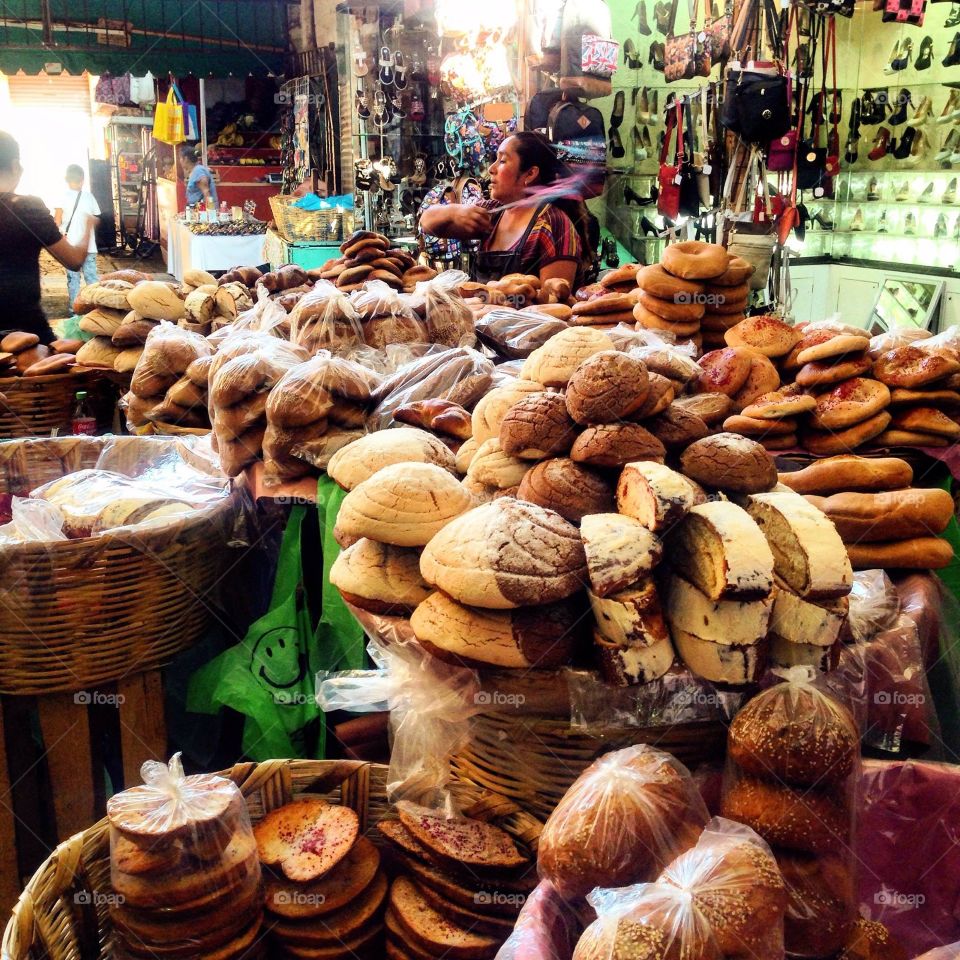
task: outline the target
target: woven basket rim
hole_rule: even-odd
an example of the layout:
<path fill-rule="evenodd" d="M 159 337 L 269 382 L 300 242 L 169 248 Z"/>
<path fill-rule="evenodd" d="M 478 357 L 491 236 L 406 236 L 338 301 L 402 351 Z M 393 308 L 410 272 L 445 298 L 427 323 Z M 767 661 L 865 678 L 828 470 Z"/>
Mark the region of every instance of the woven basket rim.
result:
<path fill-rule="evenodd" d="M 58 374 L 26 377 L 18 376 L 0 378 L 0 387 L 7 388 L 13 385 L 22 385 L 52 383 L 63 383 L 70 378 L 81 378 L 99 372 L 96 368 L 85 368 L 81 370 L 70 369 Z"/>

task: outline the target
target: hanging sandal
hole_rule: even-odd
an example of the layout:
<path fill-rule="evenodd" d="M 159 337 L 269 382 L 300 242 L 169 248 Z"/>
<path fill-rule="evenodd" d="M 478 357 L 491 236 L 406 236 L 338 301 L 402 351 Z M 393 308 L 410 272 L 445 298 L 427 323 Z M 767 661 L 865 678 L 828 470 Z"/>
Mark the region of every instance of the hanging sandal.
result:
<path fill-rule="evenodd" d="M 413 165 L 414 169 L 412 174 L 408 178 L 409 182 L 417 186 L 421 186 L 425 183 L 427 178 L 426 169 L 426 159 L 422 156 L 418 156 L 414 158 Z"/>
<path fill-rule="evenodd" d="M 425 106 L 421 95 L 415 92 L 411 97 L 409 108 L 409 118 L 415 122 L 422 122 L 425 118 Z"/>
<path fill-rule="evenodd" d="M 380 69 L 378 76 L 380 83 L 385 86 L 389 86 L 393 84 L 394 80 L 394 59 L 388 46 L 382 46 L 378 63 Z"/>
<path fill-rule="evenodd" d="M 927 96 L 923 96 L 913 116 L 908 122 L 908 126 L 914 127 L 918 127 L 928 120 L 932 109 L 932 100 Z"/>
<path fill-rule="evenodd" d="M 921 160 L 925 158 L 929 151 L 929 141 L 923 130 L 917 130 L 917 134 L 915 138 L 906 162 L 912 166 L 918 165 Z"/>
<path fill-rule="evenodd" d="M 400 120 L 404 119 L 408 116 L 404 106 L 403 100 L 399 94 L 395 94 L 389 98 L 389 101 L 393 117 Z"/>
<path fill-rule="evenodd" d="M 358 117 L 363 120 L 368 120 L 371 116 L 371 112 L 369 106 L 369 102 L 367 96 L 360 89 L 356 94 L 356 109 Z"/>
<path fill-rule="evenodd" d="M 357 189 L 365 191 L 369 190 L 372 184 L 375 174 L 372 162 L 368 159 L 360 159 L 355 162 L 355 185 Z"/>
<path fill-rule="evenodd" d="M 905 122 L 907 115 L 907 110 L 908 106 L 913 107 L 910 91 L 903 87 L 898 98 L 898 106 L 896 110 L 891 113 L 886 121 L 892 126 L 897 126 Z"/>
<path fill-rule="evenodd" d="M 881 127 L 878 132 L 875 138 L 873 147 L 868 154 L 869 160 L 876 161 L 881 159 L 887 154 L 890 143 L 890 131 L 885 127 Z"/>
<path fill-rule="evenodd" d="M 354 59 L 354 74 L 359 78 L 367 76 L 369 72 L 370 67 L 367 61 L 367 55 L 366 51 L 359 47 L 354 49 L 353 57 Z"/>
<path fill-rule="evenodd" d="M 625 150 L 623 146 L 619 131 L 616 127 L 612 127 L 610 131 L 609 143 L 610 153 L 614 159 L 622 159 L 625 155 Z"/>
<path fill-rule="evenodd" d="M 641 35 L 648 36 L 651 34 L 651 28 L 648 22 L 647 17 L 646 7 L 643 0 L 639 0 L 635 12 L 638 23 L 638 30 Z"/>
<path fill-rule="evenodd" d="M 381 129 L 389 122 L 389 113 L 386 95 L 382 89 L 377 89 L 374 94 L 373 121 L 376 126 Z"/>
<path fill-rule="evenodd" d="M 931 36 L 925 36 L 921 42 L 914 65 L 915 69 L 919 71 L 928 69 L 932 65 L 933 51 L 933 41 Z"/>
<path fill-rule="evenodd" d="M 950 67 L 960 63 L 960 33 L 954 35 L 947 54 L 942 61 L 943 66 Z M 948 26 L 952 26 L 956 24 L 948 24 Z"/>
<path fill-rule="evenodd" d="M 393 84 L 397 90 L 405 90 L 408 84 L 406 79 L 407 69 L 402 51 L 397 50 L 394 54 L 393 60 L 394 64 Z"/>

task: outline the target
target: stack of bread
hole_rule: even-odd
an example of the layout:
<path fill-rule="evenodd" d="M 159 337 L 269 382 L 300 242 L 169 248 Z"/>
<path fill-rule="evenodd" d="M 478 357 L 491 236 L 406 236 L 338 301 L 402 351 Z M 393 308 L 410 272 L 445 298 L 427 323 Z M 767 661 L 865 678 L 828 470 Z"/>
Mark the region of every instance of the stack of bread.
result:
<path fill-rule="evenodd" d="M 960 437 L 960 423 L 955 421 L 960 405 L 960 362 L 947 347 L 900 346 L 871 358 L 867 331 L 832 322 L 822 326 L 792 326 L 776 316 L 763 315 L 745 318 L 724 333 L 725 347 L 708 352 L 699 361 L 704 373 L 698 383 L 699 390 L 730 395 L 735 411 L 724 428 L 756 438 L 769 449 L 780 450 L 801 446 L 818 455 L 844 454 L 866 443 L 879 447 L 902 445 L 945 447 Z M 758 394 L 752 387 L 765 386 Z"/>
<path fill-rule="evenodd" d="M 54 341 L 49 347 L 40 343 L 39 337 L 35 334 L 21 331 L 6 333 L 0 340 L 0 378 L 18 376 L 30 377 L 47 376 L 69 373 L 76 364 L 76 353 L 82 345 L 82 341 Z"/>
<path fill-rule="evenodd" d="M 611 329 L 620 323 L 632 324 L 634 320 L 634 311 L 642 292 L 635 287 L 629 292 L 612 292 L 584 301 L 578 301 L 572 307 L 569 323 L 573 325 L 594 327 L 605 330 Z"/>
<path fill-rule="evenodd" d="M 376 232 L 357 230 L 340 244 L 341 256 L 326 261 L 315 273 L 317 278 L 331 281 L 346 292 L 359 289 L 366 280 L 380 280 L 397 291 L 412 290 L 416 283 L 437 276 L 431 268 L 417 265 L 415 260 L 405 251 L 393 245 L 388 238 Z"/>
<path fill-rule="evenodd" d="M 327 351 L 290 368 L 270 391 L 266 404 L 267 425 L 263 442 L 265 472 L 268 480 L 283 481 L 306 475 L 329 448 L 330 453 L 362 436 L 372 390 L 379 378 L 370 370 L 349 360 L 333 357 Z M 309 460 L 294 455 L 294 449 L 308 444 L 312 455 Z"/>
<path fill-rule="evenodd" d="M 909 464 L 897 458 L 870 458 L 842 455 L 814 462 L 798 471 L 780 473 L 780 483 L 803 495 L 835 525 L 854 569 L 921 569 L 942 568 L 953 559 L 953 550 L 950 542 L 940 536 L 953 516 L 955 508 L 952 497 L 945 489 L 912 488 L 913 472 Z"/>
<path fill-rule="evenodd" d="M 721 814 L 751 827 L 773 848 L 788 894 L 784 931 L 785 946 L 789 954 L 804 957 L 833 957 L 846 941 L 856 917 L 856 880 L 852 851 L 852 822 L 859 763 L 859 733 L 850 711 L 830 694 L 810 683 L 798 681 L 779 684 L 754 697 L 735 717 L 728 733 L 728 769 L 721 801 Z"/>
<path fill-rule="evenodd" d="M 206 338 L 168 323 L 158 323 L 151 330 L 140 354 L 131 379 L 130 391 L 124 398 L 128 422 L 135 428 L 142 428 L 153 422 L 162 422 L 188 428 L 209 428 L 206 406 L 207 381 L 213 349 Z"/>
<path fill-rule="evenodd" d="M 304 799 L 273 809 L 254 828 L 257 850 L 264 869 L 266 921 L 273 942 L 283 957 L 346 960 L 362 955 L 373 956 L 369 951 L 382 944 L 383 914 L 388 888 L 387 876 L 380 867 L 380 855 L 375 845 L 359 833 L 359 819 L 352 809 L 315 799 Z"/>
<path fill-rule="evenodd" d="M 330 580 L 348 603 L 368 612 L 381 615 L 407 616 L 430 595 L 430 587 L 419 570 L 422 549 L 442 528 L 471 507 L 471 498 L 455 478 L 454 456 L 446 446 L 426 432 L 411 427 L 400 427 L 369 434 L 341 449 L 331 457 L 327 467 L 329 476 L 348 492 L 341 506 L 333 533 L 343 549 L 330 569 Z"/>
<path fill-rule="evenodd" d="M 787 900 L 785 886 L 770 848 L 756 833 L 743 825 L 718 817 L 711 820 L 693 847 L 675 858 L 651 884 L 639 885 L 623 891 L 597 892 L 589 897 L 597 912 L 597 919 L 585 930 L 574 953 L 574 960 L 628 960 L 633 956 L 648 960 L 670 960 L 689 957 L 716 960 L 737 960 L 748 957 L 784 960 L 784 916 Z"/>
<path fill-rule="evenodd" d="M 509 833 L 492 823 L 464 816 L 450 818 L 406 804 L 399 804 L 397 819 L 384 819 L 376 825 L 388 844 L 388 854 L 394 869 L 385 921 L 387 933 L 386 956 L 392 960 L 419 960 L 442 957 L 470 960 L 491 960 L 512 931 L 519 909 L 537 881 L 528 852 L 520 848 Z"/>
<path fill-rule="evenodd" d="M 721 342 L 725 331 L 743 319 L 749 295 L 747 282 L 754 270 L 753 266 L 741 258 L 731 256 L 722 246 L 698 241 L 671 243 L 665 248 L 660 264 L 648 265 L 637 272 L 636 281 L 639 291 L 633 313 L 638 328 L 664 331 L 672 334 L 680 340 L 690 340 L 696 347 L 715 346 Z"/>
<path fill-rule="evenodd" d="M 107 803 L 107 818 L 110 826 L 111 916 L 116 938 L 114 955 L 126 959 L 151 956 L 188 957 L 200 960 L 251 960 L 265 956 L 262 937 L 263 891 L 257 847 L 242 796 L 234 783 L 219 776 L 204 774 L 184 777 L 177 757 L 169 765 L 151 762 L 144 765 L 145 784 L 114 795 Z"/>
<path fill-rule="evenodd" d="M 512 273 L 486 283 L 467 281 L 460 284 L 459 291 L 471 309 L 482 314 L 485 309 L 500 307 L 511 307 L 515 309 L 547 307 L 545 313 L 566 320 L 570 318 L 571 287 L 569 282 L 561 278 L 553 278 L 543 281 L 536 275 Z"/>

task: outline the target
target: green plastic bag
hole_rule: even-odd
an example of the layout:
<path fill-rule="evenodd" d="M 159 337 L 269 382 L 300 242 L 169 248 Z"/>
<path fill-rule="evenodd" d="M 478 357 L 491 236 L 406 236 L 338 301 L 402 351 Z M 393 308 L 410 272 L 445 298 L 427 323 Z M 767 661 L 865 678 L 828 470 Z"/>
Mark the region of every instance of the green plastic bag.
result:
<path fill-rule="evenodd" d="M 186 708 L 195 713 L 214 714 L 224 706 L 246 715 L 242 744 L 244 755 L 257 761 L 273 758 L 324 758 L 326 733 L 324 715 L 315 702 L 315 679 L 318 671 L 361 669 L 365 664 L 363 632 L 329 581 L 328 572 L 339 550 L 331 533 L 344 492 L 325 476 L 319 481 L 317 502 L 323 550 L 322 571 L 304 570 L 303 544 L 305 525 L 314 521 L 313 507 L 293 506 L 283 538 L 269 611 L 250 627 L 244 640 L 201 668 L 191 679 Z M 319 619 L 311 615 L 308 599 L 311 576 L 322 575 L 322 610 Z"/>

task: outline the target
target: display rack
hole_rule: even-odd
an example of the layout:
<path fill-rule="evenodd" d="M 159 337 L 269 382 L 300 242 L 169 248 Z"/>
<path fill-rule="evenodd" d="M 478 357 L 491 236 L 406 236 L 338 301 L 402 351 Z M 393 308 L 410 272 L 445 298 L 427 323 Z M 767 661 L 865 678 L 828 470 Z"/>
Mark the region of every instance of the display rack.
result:
<path fill-rule="evenodd" d="M 118 252 L 128 251 L 138 256 L 147 257 L 156 249 L 156 241 L 147 236 L 146 226 L 149 215 L 155 220 L 157 212 L 148 210 L 148 204 L 156 204 L 156 192 L 150 188 L 156 184 L 155 156 L 152 150 L 153 117 L 128 115 L 113 115 L 106 126 L 111 160 L 112 192 L 116 230 L 115 246 Z"/>

